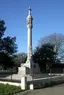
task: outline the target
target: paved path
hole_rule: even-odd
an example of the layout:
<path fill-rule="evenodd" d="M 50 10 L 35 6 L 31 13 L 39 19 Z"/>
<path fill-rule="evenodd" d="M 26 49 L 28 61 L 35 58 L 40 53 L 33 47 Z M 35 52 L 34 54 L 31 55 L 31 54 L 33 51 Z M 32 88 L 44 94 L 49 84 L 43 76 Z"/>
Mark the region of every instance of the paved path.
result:
<path fill-rule="evenodd" d="M 35 90 L 31 91 L 28 91 L 24 93 L 15 94 L 18 95 L 64 95 L 64 84 L 60 84 L 62 85 L 53 86 L 55 87 L 50 87 L 42 89 Z"/>

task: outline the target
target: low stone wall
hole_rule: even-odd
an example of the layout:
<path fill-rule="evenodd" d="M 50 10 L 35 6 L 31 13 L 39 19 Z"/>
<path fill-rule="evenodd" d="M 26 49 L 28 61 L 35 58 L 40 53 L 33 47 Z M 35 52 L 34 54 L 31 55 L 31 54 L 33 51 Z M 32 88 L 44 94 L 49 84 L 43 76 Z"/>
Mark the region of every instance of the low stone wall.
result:
<path fill-rule="evenodd" d="M 55 76 L 43 78 L 33 79 L 32 81 L 28 81 L 27 84 L 27 88 L 29 89 L 30 84 L 33 84 L 34 88 L 34 89 L 43 88 L 49 86 L 55 85 L 56 84 L 63 83 L 64 81 L 64 75 L 59 75 L 61 76 Z"/>
<path fill-rule="evenodd" d="M 21 86 L 21 89 L 25 90 L 26 89 L 30 89 L 30 85 L 32 84 L 34 89 L 43 88 L 49 86 L 56 85 L 54 84 L 64 83 L 64 75 L 62 74 L 60 74 L 58 75 L 46 77 L 33 79 L 32 77 L 32 80 L 28 81 L 27 82 L 27 77 L 23 76 L 23 78 L 22 76 L 20 81 L 18 80 L 13 80 L 11 81 L 7 79 L 8 80 L 2 79 L 4 80 L 0 79 L 0 83 L 2 83 L 7 84 L 7 83 L 11 85 Z"/>
<path fill-rule="evenodd" d="M 63 73 L 63 68 L 52 68 L 51 71 L 51 73 Z"/>

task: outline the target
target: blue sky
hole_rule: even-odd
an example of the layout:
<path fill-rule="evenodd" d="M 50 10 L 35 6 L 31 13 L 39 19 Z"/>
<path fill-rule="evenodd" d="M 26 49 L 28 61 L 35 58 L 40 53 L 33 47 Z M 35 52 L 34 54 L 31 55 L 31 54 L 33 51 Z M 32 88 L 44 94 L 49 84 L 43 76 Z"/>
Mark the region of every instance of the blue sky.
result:
<path fill-rule="evenodd" d="M 28 12 L 28 7 L 30 6 L 32 8 L 33 24 L 33 49 L 37 46 L 38 42 L 42 36 L 43 37 L 44 37 L 49 35 L 53 33 L 60 33 L 64 34 L 64 0 L 0 0 L 0 19 L 3 19 L 5 21 L 7 28 L 6 33 L 5 31 L 5 36 L 16 36 L 17 39 L 16 42 L 18 46 L 18 52 L 27 52 L 27 34 L 26 19 Z"/>

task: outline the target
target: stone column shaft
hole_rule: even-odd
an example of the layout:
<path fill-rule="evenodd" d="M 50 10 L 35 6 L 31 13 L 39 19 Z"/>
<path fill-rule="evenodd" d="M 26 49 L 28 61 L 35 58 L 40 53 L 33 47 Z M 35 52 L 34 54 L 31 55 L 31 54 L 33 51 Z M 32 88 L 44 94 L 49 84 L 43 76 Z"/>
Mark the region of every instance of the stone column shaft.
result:
<path fill-rule="evenodd" d="M 32 54 L 32 28 L 28 28 L 28 59 L 31 60 Z"/>
<path fill-rule="evenodd" d="M 31 15 L 31 8 L 28 9 L 27 24 L 28 34 L 28 52 L 27 61 L 27 65 L 30 69 L 31 68 L 32 60 L 32 25 L 33 27 L 32 23 L 33 19 Z"/>

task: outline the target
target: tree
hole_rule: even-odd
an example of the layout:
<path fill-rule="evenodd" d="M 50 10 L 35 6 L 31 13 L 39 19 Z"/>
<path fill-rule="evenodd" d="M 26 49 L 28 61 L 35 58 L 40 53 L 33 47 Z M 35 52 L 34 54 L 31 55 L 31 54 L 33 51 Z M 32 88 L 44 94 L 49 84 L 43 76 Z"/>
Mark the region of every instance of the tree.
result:
<path fill-rule="evenodd" d="M 2 48 L 2 44 L 3 46 L 2 42 L 2 38 L 6 29 L 4 20 L 0 20 L 0 51 Z"/>
<path fill-rule="evenodd" d="M 14 56 L 14 62 L 17 67 L 19 67 L 21 64 L 26 62 L 27 58 L 27 54 L 25 53 L 19 53 L 15 55 Z"/>
<path fill-rule="evenodd" d="M 0 40 L 4 34 L 4 33 L 6 29 L 4 20 L 0 20 Z"/>
<path fill-rule="evenodd" d="M 6 36 L 8 37 L 3 37 L 4 33 L 6 29 L 4 20 L 0 20 L 0 52 L 2 52 L 3 51 L 9 53 L 7 54 L 12 54 L 17 52 L 17 46 L 16 41 L 16 37 L 12 37 Z"/>
<path fill-rule="evenodd" d="M 13 58 L 11 57 L 14 57 L 7 54 L 8 53 L 0 52 L 0 65 L 1 65 L 3 69 L 12 68 L 13 68 L 14 64 L 13 59 L 12 61 Z"/>
<path fill-rule="evenodd" d="M 12 54 L 17 52 L 17 44 L 15 43 L 16 41 L 16 37 L 12 37 L 6 36 L 8 37 L 3 38 L 3 43 L 2 50 L 3 50 L 9 54 L 12 55 Z"/>
<path fill-rule="evenodd" d="M 55 33 L 51 35 L 40 39 L 39 43 L 38 44 L 39 47 L 44 44 L 50 43 L 50 44 L 54 45 L 54 49 L 56 53 L 56 58 L 60 60 L 64 58 L 64 35 L 59 33 Z"/>
<path fill-rule="evenodd" d="M 4 20 L 0 20 L 0 65 L 2 65 L 4 67 L 9 67 L 10 65 L 10 68 L 13 64 L 12 57 L 10 56 L 17 52 L 17 46 L 16 41 L 16 37 L 12 37 L 6 36 L 8 37 L 3 37 L 4 33 L 6 29 L 5 23 Z"/>
<path fill-rule="evenodd" d="M 44 70 L 48 69 L 46 68 L 48 65 L 49 70 L 52 64 L 53 62 L 54 64 L 56 57 L 55 59 L 56 52 L 54 52 L 54 46 L 48 43 L 46 44 L 44 44 L 39 47 L 36 47 L 36 48 L 33 55 L 33 59 L 35 63 L 38 63 L 41 70 L 42 72 L 44 68 Z"/>

